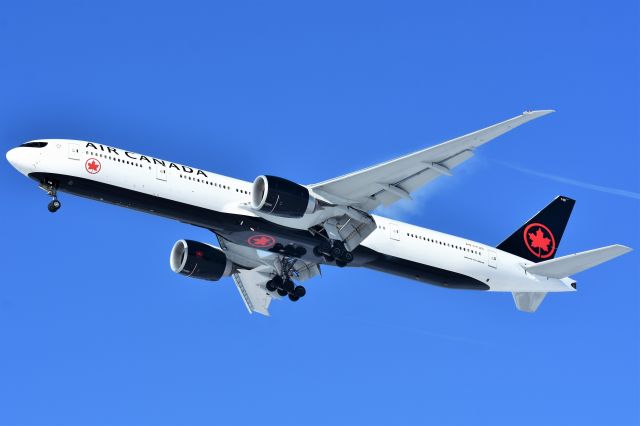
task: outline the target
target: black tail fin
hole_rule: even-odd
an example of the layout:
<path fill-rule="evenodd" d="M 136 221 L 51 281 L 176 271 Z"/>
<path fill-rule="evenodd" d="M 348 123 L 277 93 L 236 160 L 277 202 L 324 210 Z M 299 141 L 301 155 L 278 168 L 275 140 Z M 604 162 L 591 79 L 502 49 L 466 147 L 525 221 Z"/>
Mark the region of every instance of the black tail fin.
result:
<path fill-rule="evenodd" d="M 575 200 L 562 196 L 558 196 L 547 206 L 539 212 L 519 229 L 496 247 L 499 249 L 508 252 L 531 261 L 536 262 L 552 259 L 555 255 L 566 226 L 575 203 Z"/>

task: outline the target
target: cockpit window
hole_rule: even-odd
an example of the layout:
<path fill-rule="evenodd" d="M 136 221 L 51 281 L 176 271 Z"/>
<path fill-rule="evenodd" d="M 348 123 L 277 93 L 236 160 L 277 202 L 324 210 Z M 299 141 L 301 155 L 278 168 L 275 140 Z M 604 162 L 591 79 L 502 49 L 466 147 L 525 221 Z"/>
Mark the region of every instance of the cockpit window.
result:
<path fill-rule="evenodd" d="M 46 142 L 28 142 L 23 144 L 19 146 L 22 147 L 27 147 L 42 148 L 46 146 L 47 146 L 48 143 Z"/>

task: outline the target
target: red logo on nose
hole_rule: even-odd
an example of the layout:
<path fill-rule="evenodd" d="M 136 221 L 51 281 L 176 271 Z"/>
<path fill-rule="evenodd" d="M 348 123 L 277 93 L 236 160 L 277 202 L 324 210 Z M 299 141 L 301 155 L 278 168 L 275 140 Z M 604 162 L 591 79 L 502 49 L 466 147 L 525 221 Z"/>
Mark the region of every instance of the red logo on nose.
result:
<path fill-rule="evenodd" d="M 100 162 L 96 159 L 95 158 L 91 158 L 86 161 L 85 166 L 87 172 L 91 174 L 95 174 L 97 173 L 101 170 L 101 166 Z"/>
<path fill-rule="evenodd" d="M 250 246 L 257 248 L 269 248 L 273 246 L 276 242 L 275 238 L 267 235 L 260 234 L 256 235 L 250 237 L 247 241 Z"/>
<path fill-rule="evenodd" d="M 539 223 L 533 223 L 525 227 L 523 234 L 525 244 L 529 251 L 535 256 L 541 259 L 545 259 L 550 257 L 554 254 L 556 247 L 555 239 L 554 236 L 548 227 Z"/>

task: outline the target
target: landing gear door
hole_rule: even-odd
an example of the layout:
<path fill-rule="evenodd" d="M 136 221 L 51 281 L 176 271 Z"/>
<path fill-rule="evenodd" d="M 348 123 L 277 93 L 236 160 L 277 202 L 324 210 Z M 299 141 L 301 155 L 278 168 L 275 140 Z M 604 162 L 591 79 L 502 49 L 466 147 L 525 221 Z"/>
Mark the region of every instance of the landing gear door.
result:
<path fill-rule="evenodd" d="M 166 167 L 161 165 L 162 164 L 156 164 L 156 179 L 162 181 L 166 181 L 167 179 L 167 171 Z"/>
<path fill-rule="evenodd" d="M 69 143 L 68 146 L 68 158 L 74 160 L 79 160 L 80 156 L 79 145 L 74 143 Z"/>
<path fill-rule="evenodd" d="M 492 250 L 487 250 L 488 262 L 488 266 L 493 268 L 497 268 L 497 255 L 496 251 Z"/>
<path fill-rule="evenodd" d="M 391 240 L 400 241 L 400 233 L 399 228 L 397 224 L 389 224 L 389 235 Z"/>

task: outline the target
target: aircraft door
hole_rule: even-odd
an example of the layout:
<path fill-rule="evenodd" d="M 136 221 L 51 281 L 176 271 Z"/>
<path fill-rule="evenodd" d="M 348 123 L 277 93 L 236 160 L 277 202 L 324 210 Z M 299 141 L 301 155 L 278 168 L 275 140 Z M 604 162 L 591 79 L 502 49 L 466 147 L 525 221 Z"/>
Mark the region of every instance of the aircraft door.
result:
<path fill-rule="evenodd" d="M 487 250 L 488 262 L 488 266 L 493 268 L 497 268 L 497 254 L 495 250 Z"/>
<path fill-rule="evenodd" d="M 155 164 L 156 170 L 156 179 L 162 181 L 167 181 L 167 168 L 164 166 L 160 164 Z"/>
<path fill-rule="evenodd" d="M 400 233 L 399 228 L 397 224 L 389 224 L 389 235 L 391 240 L 400 241 Z"/>
<path fill-rule="evenodd" d="M 74 160 L 79 160 L 80 156 L 79 145 L 74 143 L 69 143 L 68 146 L 68 158 Z"/>

